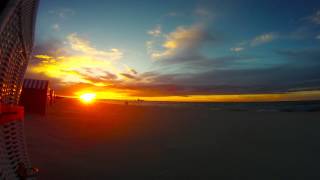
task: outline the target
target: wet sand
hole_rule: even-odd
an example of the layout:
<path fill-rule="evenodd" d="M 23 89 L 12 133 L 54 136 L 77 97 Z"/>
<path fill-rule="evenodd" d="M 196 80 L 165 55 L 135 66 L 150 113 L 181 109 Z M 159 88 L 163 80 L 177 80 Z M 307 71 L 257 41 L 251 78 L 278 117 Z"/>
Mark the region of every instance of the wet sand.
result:
<path fill-rule="evenodd" d="M 161 107 L 133 106 L 118 105 L 103 103 L 96 103 L 92 105 L 84 105 L 74 100 L 63 99 L 58 101 L 54 106 L 50 107 L 46 116 L 26 115 L 25 126 L 29 154 L 33 165 L 40 168 L 40 180 L 103 179 L 258 179 L 320 179 L 320 174 L 320 112 L 247 112 L 217 111 L 208 109 Z"/>

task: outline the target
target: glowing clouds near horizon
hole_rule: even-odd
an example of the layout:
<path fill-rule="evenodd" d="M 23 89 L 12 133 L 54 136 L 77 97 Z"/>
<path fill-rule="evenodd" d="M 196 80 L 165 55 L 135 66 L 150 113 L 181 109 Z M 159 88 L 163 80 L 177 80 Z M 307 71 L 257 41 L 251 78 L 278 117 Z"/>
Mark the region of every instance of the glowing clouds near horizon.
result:
<path fill-rule="evenodd" d="M 35 55 L 36 59 L 41 60 L 35 64 L 31 64 L 28 68 L 28 72 L 35 74 L 41 74 L 51 78 L 57 79 L 60 83 L 82 83 L 91 84 L 97 86 L 107 86 L 108 83 L 97 82 L 94 80 L 100 79 L 104 79 L 112 76 L 113 79 L 121 78 L 121 76 L 116 76 L 122 71 L 116 66 L 120 64 L 115 62 L 123 57 L 123 52 L 118 49 L 113 48 L 109 50 L 99 50 L 91 46 L 90 42 L 81 38 L 77 36 L 78 35 L 74 33 L 69 35 L 66 39 L 67 39 L 66 46 L 60 47 L 60 51 L 66 52 L 63 54 L 53 55 L 41 54 Z"/>
<path fill-rule="evenodd" d="M 121 98 L 126 97 L 127 91 L 117 88 L 113 88 L 127 83 L 139 81 L 138 80 L 139 73 L 135 69 L 118 60 L 122 59 L 123 53 L 118 49 L 113 48 L 109 50 L 103 50 L 93 47 L 90 42 L 77 36 L 77 34 L 73 33 L 66 37 L 66 42 L 57 46 L 59 47 L 47 52 L 36 54 L 35 56 L 34 62 L 28 66 L 28 73 L 36 77 L 43 77 L 51 79 L 54 85 L 58 87 L 57 92 L 61 92 L 65 95 L 78 97 L 80 96 L 79 92 L 87 91 L 89 87 L 93 92 L 97 92 L 97 97 L 102 98 Z"/>

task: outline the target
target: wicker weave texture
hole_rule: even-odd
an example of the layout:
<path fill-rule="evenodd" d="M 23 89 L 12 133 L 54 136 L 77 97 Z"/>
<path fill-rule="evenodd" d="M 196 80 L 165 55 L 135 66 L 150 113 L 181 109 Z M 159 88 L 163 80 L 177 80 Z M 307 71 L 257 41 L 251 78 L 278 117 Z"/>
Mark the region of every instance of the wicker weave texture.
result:
<path fill-rule="evenodd" d="M 0 13 L 0 104 L 9 105 L 17 105 L 19 101 L 23 79 L 31 53 L 31 49 L 33 45 L 33 35 L 36 15 L 35 17 L 38 1 L 39 0 L 9 0 L 4 9 Z M 9 112 L 1 110 L 0 118 L 0 179 L 7 179 L 11 180 L 18 179 L 16 171 L 19 163 L 23 163 L 26 167 L 30 167 L 30 165 L 26 149 L 24 130 L 23 117 L 11 118 L 10 121 L 1 121 L 1 119 L 5 118 Z"/>

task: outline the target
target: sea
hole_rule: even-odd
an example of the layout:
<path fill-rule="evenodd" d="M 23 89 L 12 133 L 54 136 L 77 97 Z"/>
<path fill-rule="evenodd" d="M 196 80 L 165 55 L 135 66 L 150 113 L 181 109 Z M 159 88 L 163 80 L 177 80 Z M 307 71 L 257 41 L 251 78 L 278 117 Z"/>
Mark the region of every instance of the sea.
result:
<path fill-rule="evenodd" d="M 269 102 L 170 102 L 160 101 L 162 102 L 156 101 L 114 101 L 106 100 L 107 103 L 120 104 L 130 105 L 143 106 L 154 106 L 180 108 L 178 107 L 193 108 L 202 108 L 214 110 L 242 111 L 249 111 L 266 112 L 264 111 L 273 112 L 315 112 L 320 111 L 320 100 L 312 101 L 291 101 Z"/>

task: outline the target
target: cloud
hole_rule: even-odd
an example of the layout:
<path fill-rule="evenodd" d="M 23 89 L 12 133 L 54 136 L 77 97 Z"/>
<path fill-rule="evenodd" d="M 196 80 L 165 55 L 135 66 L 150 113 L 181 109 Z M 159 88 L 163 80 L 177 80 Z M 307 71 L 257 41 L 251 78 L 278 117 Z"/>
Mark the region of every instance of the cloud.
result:
<path fill-rule="evenodd" d="M 298 28 L 291 32 L 286 35 L 283 35 L 283 37 L 285 37 L 289 39 L 300 40 L 307 39 L 311 37 L 314 37 L 314 32 L 313 28 L 308 25 L 303 25 L 299 27 Z"/>
<path fill-rule="evenodd" d="M 317 35 L 318 29 L 318 25 L 320 25 L 320 9 L 313 14 L 305 17 L 300 18 L 298 22 L 299 24 L 297 25 L 299 25 L 295 30 L 284 35 L 281 36 L 289 39 L 300 40 L 301 40 L 313 38 L 317 38 L 316 33 Z"/>
<path fill-rule="evenodd" d="M 44 56 L 39 55 L 35 57 L 41 61 L 36 64 L 29 66 L 28 69 L 29 73 L 38 74 L 42 74 L 50 78 L 57 79 L 63 83 L 82 83 L 95 84 L 89 80 L 89 78 L 102 76 L 108 74 L 103 71 L 97 71 L 97 68 L 108 69 L 112 69 L 112 65 L 107 61 L 103 61 L 95 60 L 89 57 L 79 56 L 74 56 L 52 57 L 43 59 Z M 93 69 L 90 73 L 88 69 Z"/>
<path fill-rule="evenodd" d="M 36 58 L 46 60 L 52 59 L 53 58 L 47 55 L 37 54 L 39 55 L 35 55 Z"/>
<path fill-rule="evenodd" d="M 154 49 L 153 47 L 156 42 L 154 41 L 148 41 L 147 44 L 148 50 L 152 59 L 156 60 L 160 60 L 176 58 L 183 58 L 188 59 L 189 56 L 197 56 L 199 48 L 206 42 L 215 40 L 206 30 L 204 25 L 197 24 L 189 27 L 180 26 L 176 28 L 173 32 L 164 35 L 164 39 L 161 43 L 161 49 Z"/>
<path fill-rule="evenodd" d="M 161 32 L 161 27 L 162 26 L 158 25 L 153 29 L 148 31 L 147 33 L 152 36 L 157 37 L 161 35 L 162 31 Z"/>
<path fill-rule="evenodd" d="M 201 72 L 202 71 L 212 70 L 225 69 L 234 69 L 243 68 L 254 62 L 257 58 L 252 56 L 229 55 L 227 56 L 222 56 L 211 58 L 202 57 L 197 60 L 193 61 L 188 62 L 190 63 L 185 64 L 186 69 L 193 69 Z"/>
<path fill-rule="evenodd" d="M 204 18 L 209 18 L 210 20 L 213 16 L 212 12 L 207 9 L 203 7 L 199 7 L 197 8 L 196 8 L 194 12 L 196 16 Z"/>
<path fill-rule="evenodd" d="M 52 29 L 55 31 L 60 31 L 60 25 L 56 23 L 52 25 Z"/>
<path fill-rule="evenodd" d="M 148 54 L 152 54 L 155 50 L 154 51 L 154 46 L 155 42 L 152 40 L 147 41 L 145 43 L 146 49 Z"/>
<path fill-rule="evenodd" d="M 121 73 L 121 75 L 129 79 L 138 80 L 139 78 L 137 76 L 127 73 Z"/>
<path fill-rule="evenodd" d="M 252 40 L 251 41 L 250 45 L 252 46 L 256 46 L 267 43 L 271 42 L 276 39 L 277 39 L 277 34 L 276 34 L 272 32 L 269 33 L 263 34 L 262 34 L 256 37 Z"/>
<path fill-rule="evenodd" d="M 311 67 L 307 69 L 291 66 L 276 66 L 278 67 L 255 69 L 229 69 L 211 70 L 204 72 L 193 74 L 187 73 L 165 74 L 156 71 L 143 73 L 138 76 L 134 76 L 127 74 L 121 74 L 127 78 L 134 80 L 126 83 L 115 83 L 107 88 L 116 91 L 123 90 L 131 96 L 156 97 L 171 96 L 213 95 L 240 94 L 263 94 L 286 93 L 294 91 L 307 90 L 320 90 L 320 75 L 316 68 Z M 298 73 L 291 73 L 293 72 L 300 72 Z"/>
<path fill-rule="evenodd" d="M 90 42 L 84 39 L 79 37 L 76 33 L 73 33 L 67 36 L 67 38 L 68 42 L 73 50 L 79 52 L 81 52 L 87 55 L 93 56 L 100 59 L 113 60 L 117 60 L 122 58 L 123 54 L 120 50 L 115 48 L 108 50 L 99 50 L 91 46 Z"/>
<path fill-rule="evenodd" d="M 173 17 L 183 16 L 183 14 L 182 13 L 174 12 L 170 12 L 166 14 L 166 16 Z"/>
<path fill-rule="evenodd" d="M 298 90 L 320 89 L 320 76 L 319 49 L 298 49 L 280 50 L 275 54 L 286 60 L 286 64 L 271 66 L 265 65 L 261 67 L 252 62 L 258 59 L 242 53 L 231 53 L 231 55 L 215 55 L 210 57 L 201 53 L 204 46 L 213 43 L 221 42 L 221 35 L 217 33 L 208 33 L 208 26 L 204 23 L 198 23 L 187 26 L 179 26 L 169 33 L 163 31 L 160 25 L 147 32 L 151 38 L 146 42 L 147 52 L 154 61 L 154 65 L 161 63 L 163 69 L 173 66 L 183 70 L 174 72 L 162 71 L 139 72 L 134 68 L 120 63 L 123 56 L 122 50 L 116 48 L 106 49 L 95 47 L 92 42 L 74 33 L 67 36 L 65 44 L 53 42 L 49 44 L 36 45 L 36 53 L 28 69 L 28 74 L 43 76 L 52 78 L 55 82 L 63 84 L 62 88 L 67 87 L 84 88 L 89 87 L 102 92 L 108 92 L 112 91 L 135 96 L 182 96 L 197 95 L 230 94 L 271 93 L 281 93 Z M 233 46 L 229 51 L 240 52 L 273 41 L 279 37 L 278 33 L 270 32 L 255 37 L 244 42 Z M 199 17 L 213 17 L 207 9 L 198 9 L 194 12 Z"/>
<path fill-rule="evenodd" d="M 129 65 L 124 65 L 125 67 L 125 72 L 120 73 L 120 75 L 126 78 L 126 79 L 133 80 L 139 80 L 140 78 L 138 72 L 134 69 L 128 66 Z"/>
<path fill-rule="evenodd" d="M 320 35 L 318 35 L 317 34 L 316 39 L 320 40 Z"/>
<path fill-rule="evenodd" d="M 230 48 L 230 51 L 236 52 L 240 52 L 244 50 L 246 48 L 240 47 L 233 47 L 235 48 Z"/>
<path fill-rule="evenodd" d="M 74 33 L 67 36 L 65 43 L 54 41 L 51 43 L 46 43 L 35 46 L 35 55 L 28 67 L 27 71 L 29 75 L 33 75 L 37 74 L 51 78 L 63 84 L 74 83 L 84 83 L 99 86 L 107 86 L 113 81 L 121 80 L 121 77 L 116 75 L 123 70 L 116 68 L 115 60 L 118 60 L 122 58 L 122 51 L 115 48 L 108 50 L 101 50 L 93 47 L 89 41 L 79 37 L 77 34 Z"/>
<path fill-rule="evenodd" d="M 255 37 L 250 40 L 246 40 L 236 44 L 235 47 L 230 48 L 230 51 L 235 52 L 240 52 L 246 49 L 250 49 L 250 48 L 258 46 L 264 44 L 269 43 L 279 38 L 279 36 L 278 34 L 273 32 L 269 32 L 269 33 L 262 34 Z"/>
<path fill-rule="evenodd" d="M 310 21 L 318 25 L 320 25 L 320 11 L 319 9 L 316 13 L 309 17 L 308 18 Z"/>
<path fill-rule="evenodd" d="M 55 56 L 63 56 L 68 54 L 67 48 L 64 46 L 67 44 L 65 44 L 61 41 L 57 39 L 49 39 L 42 42 L 35 42 L 33 50 L 33 55 L 42 55 L 50 57 Z M 38 59 L 36 58 L 30 58 L 29 63 L 29 64 L 33 64 L 38 62 Z"/>
<path fill-rule="evenodd" d="M 75 11 L 73 9 L 67 8 L 59 8 L 61 9 L 51 10 L 50 9 L 49 14 L 52 14 L 62 19 L 68 18 L 69 17 L 75 15 Z"/>
<path fill-rule="evenodd" d="M 152 79 L 157 83 L 149 83 L 148 86 L 154 86 L 153 91 L 158 91 L 157 95 L 159 94 L 190 95 L 226 94 L 244 94 L 267 93 L 286 93 L 298 88 L 320 90 L 320 72 L 318 72 L 316 67 L 310 67 L 306 69 L 302 67 L 286 66 L 278 66 L 278 67 L 255 69 L 230 69 L 212 70 L 205 72 L 194 74 L 171 74 L 173 75 L 166 74 L 164 79 L 160 73 Z M 172 88 L 168 90 L 168 86 L 175 87 L 176 91 L 172 93 Z M 158 92 L 162 90 L 162 93 Z M 292 73 L 297 72 L 299 73 Z"/>
<path fill-rule="evenodd" d="M 188 72 L 172 74 L 163 74 L 159 72 L 150 72 L 139 74 L 139 80 L 133 84 L 124 84 L 123 88 L 130 89 L 131 95 L 140 96 L 181 96 L 223 94 L 243 94 L 286 93 L 294 91 L 309 90 L 320 90 L 320 62 L 318 61 L 320 57 L 320 49 L 290 49 L 288 50 L 278 50 L 277 54 L 288 60 L 285 64 L 270 66 L 261 66 L 260 68 L 247 66 L 235 69 L 234 65 L 246 61 L 254 60 L 254 57 L 234 56 L 215 58 L 202 58 L 201 61 L 189 61 L 190 68 L 194 69 L 198 66 L 203 67 L 211 67 L 204 71 Z M 232 68 L 228 68 L 230 64 Z"/>
<path fill-rule="evenodd" d="M 132 68 L 127 65 L 124 65 L 127 72 L 134 75 L 137 75 L 138 73 L 136 70 Z"/>
<path fill-rule="evenodd" d="M 320 65 L 320 60 L 319 62 L 320 56 L 320 48 L 307 48 L 303 49 L 283 49 L 275 51 L 278 54 L 283 56 L 287 58 L 290 62 L 295 61 L 296 64 L 299 63 L 303 64 L 303 66 L 309 66 Z"/>
<path fill-rule="evenodd" d="M 72 54 L 67 56 L 59 57 L 55 57 L 44 54 L 39 54 L 35 57 L 40 61 L 36 65 L 32 65 L 29 71 L 43 74 L 64 85 L 59 87 L 63 90 L 66 86 L 70 88 L 69 93 L 76 90 L 88 88 L 95 91 L 100 92 L 106 96 L 103 97 L 128 97 L 128 95 L 136 97 L 142 96 L 147 97 L 186 96 L 198 95 L 241 94 L 284 93 L 303 90 L 320 90 L 320 62 L 316 61 L 320 58 L 319 49 L 290 49 L 288 50 L 278 50 L 277 54 L 287 58 L 289 63 L 277 66 L 256 68 L 249 67 L 235 68 L 234 65 L 240 62 L 250 60 L 254 57 L 236 56 L 224 56 L 216 58 L 202 58 L 201 60 L 189 61 L 190 68 L 195 69 L 197 66 L 210 68 L 195 72 L 187 71 L 180 73 L 165 73 L 157 71 L 152 71 L 140 73 L 126 65 L 124 70 L 117 69 L 113 63 L 117 63 L 119 61 L 106 61 L 89 58 L 91 56 L 76 55 Z M 233 68 L 228 68 L 231 64 Z"/>
<path fill-rule="evenodd" d="M 167 34 L 164 34 L 164 38 L 161 40 L 157 39 L 157 41 L 153 40 L 146 42 L 147 49 L 149 54 L 152 59 L 156 60 L 155 63 L 162 66 L 164 65 L 168 67 L 176 67 L 180 69 L 196 72 L 211 69 L 226 68 L 242 66 L 249 61 L 253 61 L 253 58 L 248 56 L 229 56 L 207 57 L 201 53 L 201 48 L 207 45 L 213 46 L 217 43 L 221 42 L 221 36 L 219 33 L 211 34 L 208 33 L 205 25 L 201 24 L 196 24 L 187 27 L 183 26 L 179 26 L 173 31 Z M 245 49 L 242 47 L 235 48 L 230 49 L 239 52 Z M 161 48 L 156 49 L 155 47 L 160 44 Z"/>

